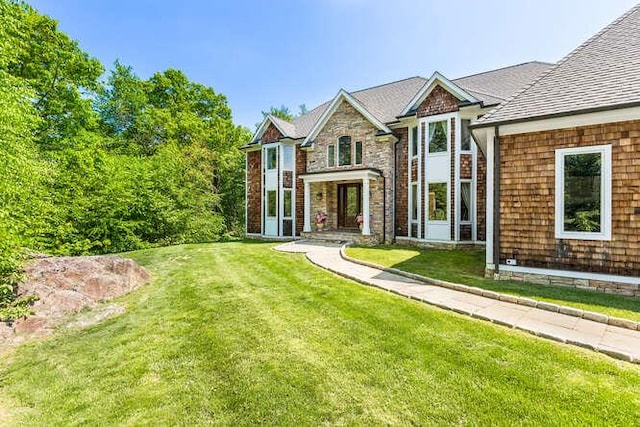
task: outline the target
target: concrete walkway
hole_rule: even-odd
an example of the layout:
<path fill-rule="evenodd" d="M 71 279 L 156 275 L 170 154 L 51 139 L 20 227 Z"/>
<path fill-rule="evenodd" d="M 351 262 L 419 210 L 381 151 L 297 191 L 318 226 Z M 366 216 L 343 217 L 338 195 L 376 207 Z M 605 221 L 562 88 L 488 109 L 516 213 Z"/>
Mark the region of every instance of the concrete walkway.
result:
<path fill-rule="evenodd" d="M 304 253 L 312 263 L 345 277 L 439 307 L 509 327 L 516 328 L 538 336 L 594 350 L 625 361 L 640 363 L 640 331 L 605 324 L 590 320 L 472 294 L 432 285 L 396 274 L 345 260 L 340 256 L 340 244 L 301 241 L 295 241 L 276 246 L 276 251 Z"/>

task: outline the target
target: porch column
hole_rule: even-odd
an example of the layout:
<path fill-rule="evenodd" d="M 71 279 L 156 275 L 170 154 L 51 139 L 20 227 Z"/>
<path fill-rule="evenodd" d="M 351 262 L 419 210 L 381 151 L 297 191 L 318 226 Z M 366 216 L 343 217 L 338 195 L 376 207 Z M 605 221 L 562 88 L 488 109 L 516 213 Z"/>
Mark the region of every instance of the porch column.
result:
<path fill-rule="evenodd" d="M 303 232 L 311 232 L 311 200 L 310 187 L 310 183 L 304 180 L 304 221 Z"/>
<path fill-rule="evenodd" d="M 371 235 L 370 228 L 370 180 L 367 176 L 367 178 L 363 178 L 363 220 L 362 235 Z"/>

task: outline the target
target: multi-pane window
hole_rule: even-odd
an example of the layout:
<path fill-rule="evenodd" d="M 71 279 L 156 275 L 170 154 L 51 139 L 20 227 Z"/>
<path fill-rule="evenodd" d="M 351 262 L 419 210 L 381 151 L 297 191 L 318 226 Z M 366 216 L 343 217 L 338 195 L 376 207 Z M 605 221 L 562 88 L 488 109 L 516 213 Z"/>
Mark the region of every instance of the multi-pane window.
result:
<path fill-rule="evenodd" d="M 431 221 L 447 221 L 447 183 L 429 183 L 428 186 L 429 201 L 428 199 L 429 213 L 428 219 Z"/>
<path fill-rule="evenodd" d="M 284 209 L 283 215 L 286 219 L 292 217 L 292 190 L 286 189 L 285 189 L 283 193 L 283 211 Z"/>
<path fill-rule="evenodd" d="M 267 217 L 276 217 L 277 215 L 277 192 L 274 190 L 270 190 L 268 191 L 267 192 Z"/>
<path fill-rule="evenodd" d="M 277 149 L 276 147 L 272 147 L 267 149 L 267 165 L 267 169 L 271 170 L 277 168 Z"/>
<path fill-rule="evenodd" d="M 411 148 L 411 157 L 416 157 L 418 154 L 418 143 L 419 145 L 418 136 L 418 127 L 412 127 L 411 132 L 411 142 L 410 140 Z"/>
<path fill-rule="evenodd" d="M 471 220 L 472 195 L 471 190 L 471 181 L 464 181 L 460 183 L 460 196 L 461 194 L 460 202 L 460 222 L 470 222 Z"/>
<path fill-rule="evenodd" d="M 327 163 L 328 167 L 334 167 L 335 165 L 335 146 L 334 144 L 330 144 L 328 145 L 327 158 Z"/>
<path fill-rule="evenodd" d="M 338 141 L 338 166 L 351 165 L 351 136 L 341 136 Z"/>
<path fill-rule="evenodd" d="M 429 123 L 428 129 L 429 141 L 429 153 L 435 153 L 444 152 L 448 151 L 448 146 L 447 142 L 448 136 L 448 129 L 447 120 L 442 121 L 434 122 Z"/>
<path fill-rule="evenodd" d="M 355 157 L 354 164 L 358 165 L 362 164 L 362 143 L 361 141 L 357 141 L 356 143 L 355 141 Z"/>
<path fill-rule="evenodd" d="M 556 150 L 556 238 L 567 238 L 603 240 L 610 240 L 611 206 L 611 146 L 607 145 Z"/>
<path fill-rule="evenodd" d="M 469 128 L 471 120 L 462 119 L 461 122 L 461 151 L 471 151 L 471 133 Z"/>

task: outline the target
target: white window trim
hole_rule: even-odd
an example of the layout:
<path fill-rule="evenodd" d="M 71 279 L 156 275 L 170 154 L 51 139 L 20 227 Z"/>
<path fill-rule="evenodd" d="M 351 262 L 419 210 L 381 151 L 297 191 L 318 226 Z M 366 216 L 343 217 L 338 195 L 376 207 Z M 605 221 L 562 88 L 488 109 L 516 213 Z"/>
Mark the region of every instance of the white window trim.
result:
<path fill-rule="evenodd" d="M 451 196 L 450 191 L 450 183 L 446 181 L 434 181 L 432 182 L 427 182 L 425 191 L 426 195 L 426 206 L 425 217 L 426 221 L 432 224 L 438 224 L 442 225 L 450 223 L 451 208 L 450 201 Z M 430 200 L 428 196 L 429 191 L 431 185 L 435 185 L 438 184 L 446 184 L 446 202 L 447 216 L 445 220 L 429 220 L 429 214 L 431 207 L 429 203 Z"/>
<path fill-rule="evenodd" d="M 564 239 L 599 240 L 606 241 L 611 240 L 612 186 L 612 169 L 611 156 L 612 150 L 611 145 L 600 145 L 594 146 L 558 149 L 555 152 L 555 239 Z M 591 154 L 596 153 L 601 154 L 602 158 L 601 170 L 601 232 L 597 233 L 587 232 L 570 232 L 564 231 L 564 158 L 566 155 L 587 154 Z"/>

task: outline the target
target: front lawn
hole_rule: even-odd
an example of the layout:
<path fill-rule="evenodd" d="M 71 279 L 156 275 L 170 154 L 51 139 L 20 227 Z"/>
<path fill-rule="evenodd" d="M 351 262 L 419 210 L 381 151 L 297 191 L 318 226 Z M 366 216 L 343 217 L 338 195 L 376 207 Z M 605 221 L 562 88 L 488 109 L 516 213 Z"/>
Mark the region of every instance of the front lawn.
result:
<path fill-rule="evenodd" d="M 351 257 L 384 266 L 428 277 L 481 288 L 497 292 L 521 296 L 605 314 L 610 316 L 626 318 L 631 320 L 640 321 L 640 298 L 628 297 L 584 290 L 568 287 L 548 286 L 516 281 L 496 281 L 484 278 L 485 254 L 484 250 L 457 250 L 421 249 L 413 247 L 389 245 L 374 247 L 350 247 L 345 251 Z"/>
<path fill-rule="evenodd" d="M 560 344 L 442 310 L 343 279 L 312 266 L 302 255 L 273 252 L 273 244 L 253 242 L 179 246 L 141 251 L 129 255 L 148 267 L 156 277 L 155 281 L 118 301 L 128 307 L 124 314 L 83 330 L 70 330 L 43 341 L 23 345 L 0 365 L 0 420 L 17 425 L 224 425 L 419 424 L 481 424 L 485 425 L 542 424 L 632 425 L 640 412 L 640 367 L 588 351 Z"/>

